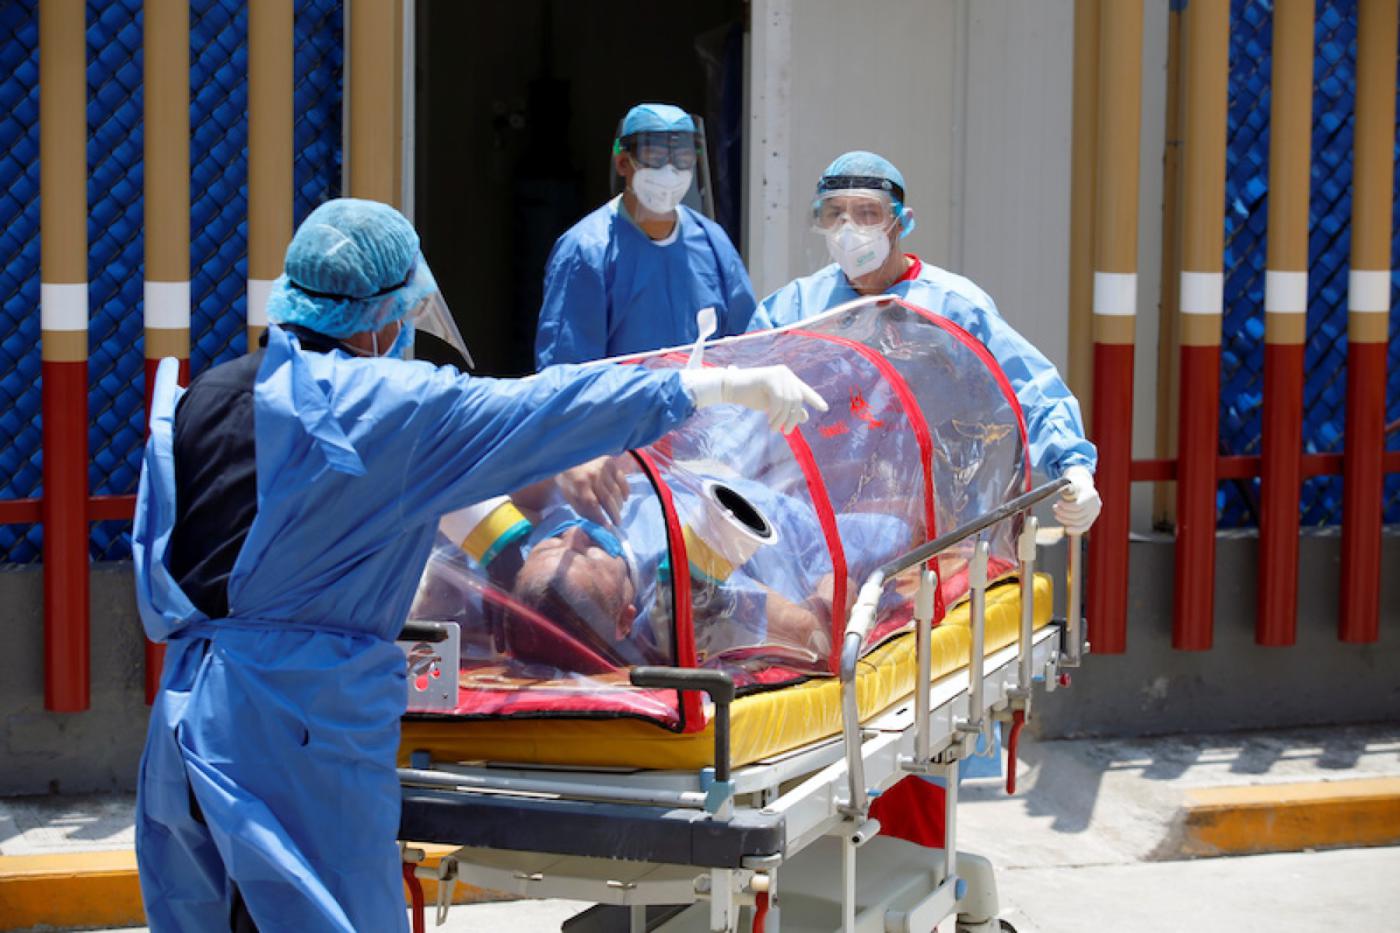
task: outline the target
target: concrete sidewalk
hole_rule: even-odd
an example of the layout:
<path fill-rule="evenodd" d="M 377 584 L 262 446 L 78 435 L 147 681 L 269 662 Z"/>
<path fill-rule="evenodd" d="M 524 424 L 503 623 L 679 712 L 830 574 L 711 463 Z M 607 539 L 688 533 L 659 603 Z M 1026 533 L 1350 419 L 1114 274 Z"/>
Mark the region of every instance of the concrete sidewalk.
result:
<path fill-rule="evenodd" d="M 965 839 L 978 839 L 985 855 L 1004 868 L 1070 864 L 1120 864 L 1212 854 L 1238 854 L 1363 845 L 1400 844 L 1400 723 L 1374 726 L 1125 740 L 1066 740 L 1023 744 L 1016 797 L 1008 797 L 1000 781 L 966 781 L 963 787 L 962 831 Z M 1195 817 L 1203 807 L 1217 807 L 1220 795 L 1235 797 L 1223 816 L 1245 825 L 1264 805 L 1275 821 L 1306 823 L 1319 813 L 1313 806 L 1352 798 L 1359 782 L 1390 789 L 1360 806 L 1362 819 L 1349 836 L 1336 834 L 1336 826 L 1320 823 L 1284 837 L 1288 845 L 1269 845 L 1270 839 L 1236 836 L 1229 845 L 1209 845 Z M 1376 839 L 1361 830 L 1388 827 L 1393 837 Z"/>
<path fill-rule="evenodd" d="M 1295 821 L 1305 832 L 1282 840 L 1294 848 L 1377 844 L 1360 830 L 1400 825 L 1400 725 L 1180 738 L 1023 742 L 1017 797 L 1007 797 L 1001 781 L 968 781 L 963 784 L 959 845 L 989 857 L 998 867 L 1003 904 L 1020 911 L 1022 933 L 1114 928 L 1137 931 L 1312 930 L 1320 925 L 1381 930 L 1400 913 L 1400 885 L 1384 882 L 1400 876 L 1400 847 L 1181 861 L 1197 854 L 1247 851 L 1262 838 L 1247 820 L 1271 812 L 1268 822 L 1286 822 L 1292 807 L 1344 801 L 1350 817 L 1314 819 L 1316 810 Z M 51 911 L 41 921 L 62 928 L 139 924 L 139 904 L 131 862 L 133 797 L 35 798 L 0 799 L 0 931 L 13 929 L 14 904 Z M 516 933 L 552 930 L 584 905 L 555 901 L 455 906 L 445 931 L 510 929 Z M 1226 846 L 1202 847 L 1201 824 L 1192 822 L 1204 799 L 1216 821 L 1242 819 Z M 136 915 L 116 918 L 110 910 L 124 905 Z"/>

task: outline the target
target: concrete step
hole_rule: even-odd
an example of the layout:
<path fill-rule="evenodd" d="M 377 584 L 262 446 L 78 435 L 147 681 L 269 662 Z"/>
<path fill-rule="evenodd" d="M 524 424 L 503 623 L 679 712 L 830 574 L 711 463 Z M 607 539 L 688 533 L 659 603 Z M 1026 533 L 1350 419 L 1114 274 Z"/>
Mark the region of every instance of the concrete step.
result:
<path fill-rule="evenodd" d="M 1185 856 L 1237 855 L 1347 847 L 1400 845 L 1400 778 L 1362 778 L 1333 781 L 1203 788 L 1188 791 L 1181 813 L 1181 854 Z"/>

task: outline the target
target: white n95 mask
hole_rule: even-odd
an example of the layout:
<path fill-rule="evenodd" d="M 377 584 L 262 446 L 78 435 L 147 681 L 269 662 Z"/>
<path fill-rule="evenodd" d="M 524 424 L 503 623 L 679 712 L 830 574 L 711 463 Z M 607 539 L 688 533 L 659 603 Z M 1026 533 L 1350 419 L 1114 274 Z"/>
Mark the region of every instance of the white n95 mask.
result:
<path fill-rule="evenodd" d="M 668 164 L 661 169 L 637 168 L 631 179 L 632 189 L 643 206 L 652 213 L 664 215 L 673 211 L 681 202 L 691 185 L 693 172 L 677 170 L 673 164 Z"/>
<path fill-rule="evenodd" d="M 826 236 L 829 253 L 832 259 L 838 263 L 847 277 L 853 281 L 880 268 L 888 257 L 890 248 L 888 237 L 884 229 L 860 229 L 849 223 L 845 223 L 839 228 L 828 232 Z"/>

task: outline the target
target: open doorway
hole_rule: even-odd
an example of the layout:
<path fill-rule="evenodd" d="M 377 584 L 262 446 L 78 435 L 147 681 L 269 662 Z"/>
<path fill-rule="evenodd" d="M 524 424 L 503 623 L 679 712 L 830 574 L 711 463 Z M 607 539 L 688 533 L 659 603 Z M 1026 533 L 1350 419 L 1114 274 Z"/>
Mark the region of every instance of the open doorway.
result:
<path fill-rule="evenodd" d="M 706 119 L 717 218 L 740 249 L 745 0 L 663 5 L 645 0 L 473 0 L 416 0 L 415 219 L 428 258 L 483 374 L 517 374 L 533 371 L 533 342 L 546 258 L 557 236 L 610 197 L 611 147 L 618 122 L 631 105 L 647 100 L 674 103 Z"/>

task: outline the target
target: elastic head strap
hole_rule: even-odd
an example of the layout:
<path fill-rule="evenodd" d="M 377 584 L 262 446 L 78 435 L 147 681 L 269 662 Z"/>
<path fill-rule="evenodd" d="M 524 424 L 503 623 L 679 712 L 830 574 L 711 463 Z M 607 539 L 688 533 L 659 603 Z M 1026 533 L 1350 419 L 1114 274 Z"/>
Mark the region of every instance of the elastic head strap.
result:
<path fill-rule="evenodd" d="M 364 301 L 388 295 L 407 286 L 412 281 L 416 263 L 404 279 L 400 282 L 385 287 L 370 295 L 364 296 L 356 296 L 316 291 L 298 283 L 288 276 L 287 281 L 290 285 L 308 296 L 320 299 L 339 301 Z"/>
<path fill-rule="evenodd" d="M 837 175 L 820 178 L 817 188 L 819 195 L 828 192 L 853 189 L 882 190 L 890 193 L 895 200 L 901 203 L 904 201 L 904 191 L 901 186 L 888 179 L 875 176 L 847 175 Z"/>

